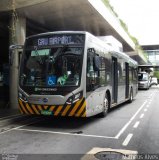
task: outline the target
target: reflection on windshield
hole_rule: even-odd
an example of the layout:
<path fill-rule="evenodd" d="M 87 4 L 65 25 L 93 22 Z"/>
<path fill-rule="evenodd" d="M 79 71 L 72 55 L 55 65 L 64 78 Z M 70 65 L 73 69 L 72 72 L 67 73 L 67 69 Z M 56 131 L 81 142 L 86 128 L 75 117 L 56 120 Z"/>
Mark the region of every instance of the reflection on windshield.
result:
<path fill-rule="evenodd" d="M 138 80 L 141 81 L 148 81 L 148 74 L 138 74 Z"/>
<path fill-rule="evenodd" d="M 80 72 L 81 66 L 82 48 L 80 47 L 71 47 L 65 46 L 63 47 L 56 47 L 48 49 L 41 49 L 27 50 L 25 56 L 23 60 L 23 66 L 21 70 L 20 81 L 21 86 L 29 86 L 44 87 L 65 86 L 78 86 L 80 81 L 81 70 Z"/>

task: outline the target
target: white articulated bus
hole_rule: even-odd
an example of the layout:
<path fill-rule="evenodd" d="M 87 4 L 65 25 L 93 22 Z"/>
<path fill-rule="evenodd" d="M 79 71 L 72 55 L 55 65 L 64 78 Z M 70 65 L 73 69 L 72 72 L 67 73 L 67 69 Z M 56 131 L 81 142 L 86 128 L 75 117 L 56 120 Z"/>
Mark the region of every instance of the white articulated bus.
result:
<path fill-rule="evenodd" d="M 113 50 L 113 48 L 98 38 L 87 32 L 79 31 L 61 31 L 57 32 L 51 32 L 32 36 L 27 38 L 24 47 L 20 66 L 19 81 L 19 89 L 18 98 L 20 111 L 24 114 L 31 114 L 59 116 L 64 116 L 87 117 L 99 114 L 104 117 L 110 108 L 126 101 L 132 101 L 138 90 L 137 63 L 124 53 Z"/>

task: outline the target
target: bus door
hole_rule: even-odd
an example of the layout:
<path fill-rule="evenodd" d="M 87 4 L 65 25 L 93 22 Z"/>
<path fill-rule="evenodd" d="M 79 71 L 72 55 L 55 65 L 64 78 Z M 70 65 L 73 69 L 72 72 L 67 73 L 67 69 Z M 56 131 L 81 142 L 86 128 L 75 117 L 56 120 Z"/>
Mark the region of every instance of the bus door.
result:
<path fill-rule="evenodd" d="M 118 69 L 117 58 L 113 57 L 112 58 L 112 103 L 117 103 L 118 91 Z"/>
<path fill-rule="evenodd" d="M 127 63 L 125 63 L 125 74 L 126 78 L 125 79 L 126 83 L 125 92 L 125 98 L 127 99 L 129 96 L 129 64 Z"/>

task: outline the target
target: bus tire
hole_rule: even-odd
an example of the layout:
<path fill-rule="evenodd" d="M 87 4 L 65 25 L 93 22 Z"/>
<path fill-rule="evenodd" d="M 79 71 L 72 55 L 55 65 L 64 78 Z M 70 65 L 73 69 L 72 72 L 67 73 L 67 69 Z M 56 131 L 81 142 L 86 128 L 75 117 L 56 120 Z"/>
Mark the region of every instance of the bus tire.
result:
<path fill-rule="evenodd" d="M 128 101 L 130 104 L 133 100 L 133 89 L 131 88 L 130 92 L 130 96 Z"/>
<path fill-rule="evenodd" d="M 109 102 L 107 94 L 106 94 L 104 99 L 103 106 L 103 110 L 100 114 L 101 119 L 102 118 L 106 117 L 107 114 L 109 109 Z"/>

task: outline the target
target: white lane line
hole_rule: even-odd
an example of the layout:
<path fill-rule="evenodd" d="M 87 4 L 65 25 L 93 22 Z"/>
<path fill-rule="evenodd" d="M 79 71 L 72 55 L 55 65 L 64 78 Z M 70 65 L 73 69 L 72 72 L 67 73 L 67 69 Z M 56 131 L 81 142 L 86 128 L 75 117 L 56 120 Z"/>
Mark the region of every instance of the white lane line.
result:
<path fill-rule="evenodd" d="M 86 137 L 97 138 L 112 139 L 117 139 L 115 137 L 111 137 L 105 136 L 94 135 L 80 134 L 75 133 L 63 132 L 49 131 L 39 130 L 25 129 L 20 128 L 17 128 L 13 130 L 23 131 L 32 132 L 44 133 L 55 134 L 66 135 L 77 136 Z"/>
<path fill-rule="evenodd" d="M 144 109 L 145 112 L 147 112 L 147 109 Z"/>
<path fill-rule="evenodd" d="M 144 114 L 141 114 L 140 117 L 141 120 L 144 116 Z"/>
<path fill-rule="evenodd" d="M 151 106 L 149 105 L 145 106 L 148 108 Z"/>
<path fill-rule="evenodd" d="M 26 126 L 37 123 L 43 120 L 41 119 L 39 120 L 28 123 L 25 124 L 17 127 L 14 127 L 10 129 L 8 129 L 5 131 L 0 132 L 0 135 L 5 133 L 8 132 L 13 131 L 11 130 L 19 129 Z"/>
<path fill-rule="evenodd" d="M 147 104 L 150 105 L 152 103 L 150 102 Z"/>
<path fill-rule="evenodd" d="M 125 125 L 119 132 L 119 133 L 114 137 L 118 139 L 120 137 L 130 124 L 135 118 L 145 105 L 147 103 L 147 99 L 142 105 L 132 117 Z"/>
<path fill-rule="evenodd" d="M 140 122 L 141 121 L 137 121 L 133 127 L 133 128 L 137 128 L 139 126 Z"/>
<path fill-rule="evenodd" d="M 14 114 L 16 115 L 7 116 L 0 118 L 0 121 L 7 120 L 5 119 L 9 120 L 7 118 L 13 119 L 15 117 L 23 116 L 20 114 Z"/>
<path fill-rule="evenodd" d="M 124 141 L 122 145 L 125 146 L 127 146 L 133 136 L 133 134 L 128 134 L 128 135 Z"/>

